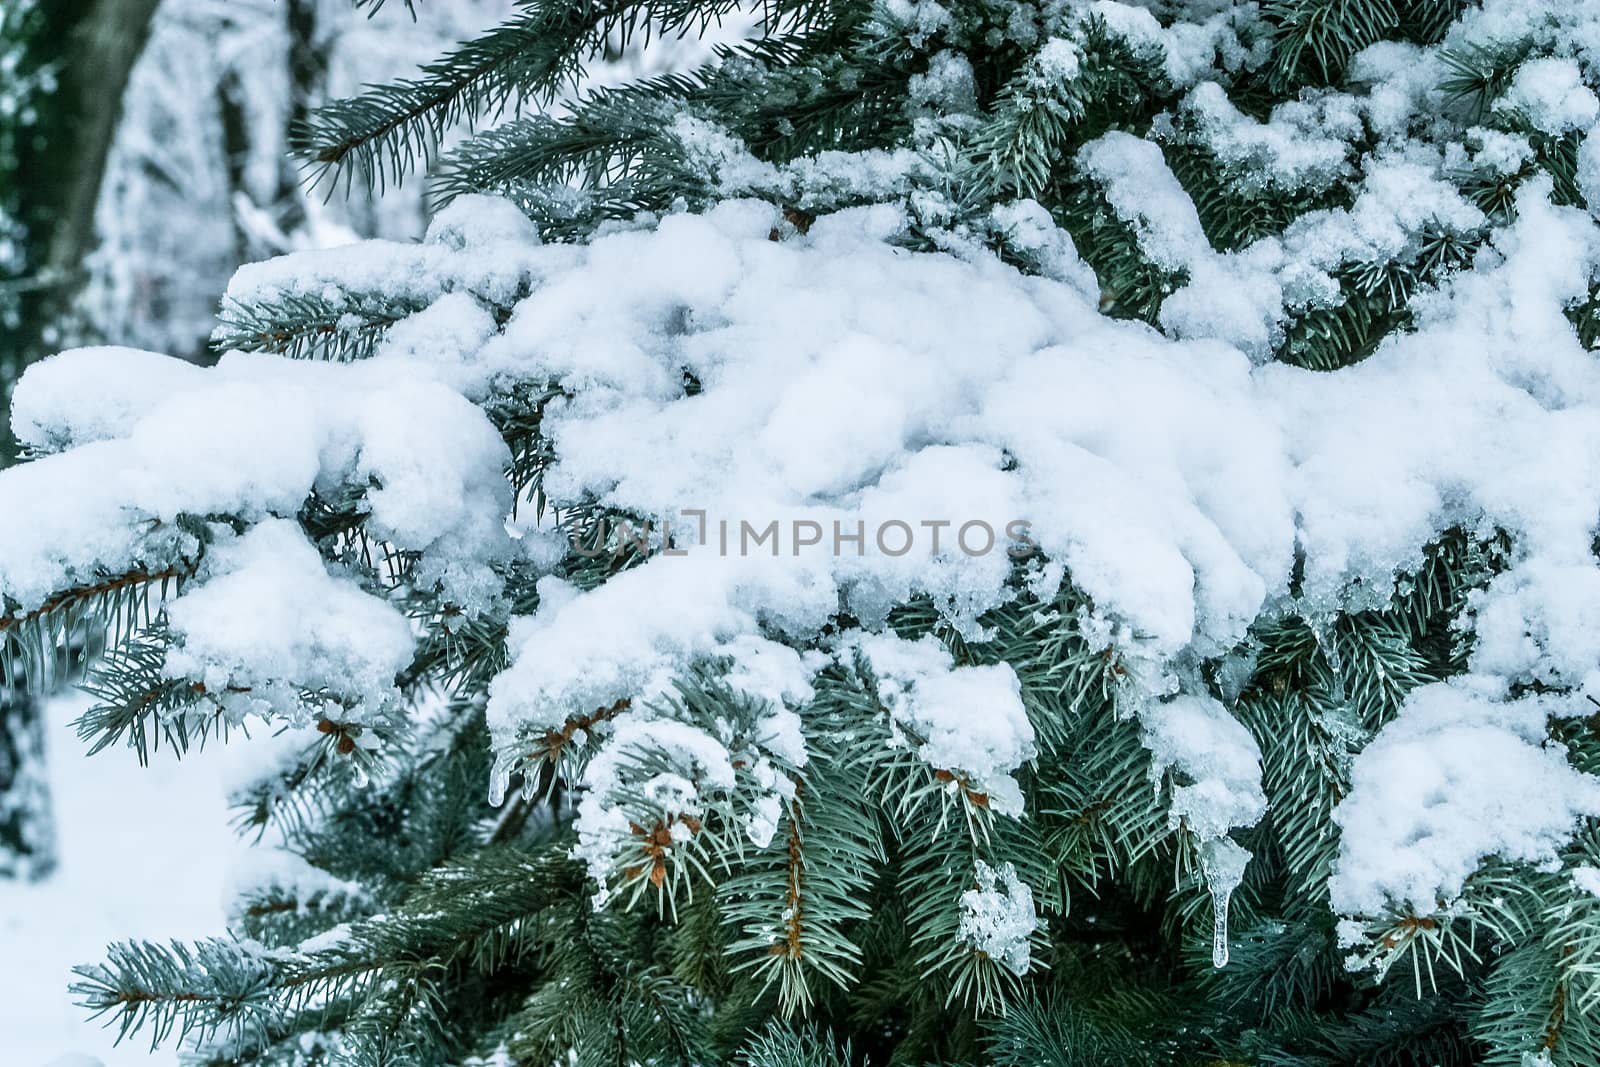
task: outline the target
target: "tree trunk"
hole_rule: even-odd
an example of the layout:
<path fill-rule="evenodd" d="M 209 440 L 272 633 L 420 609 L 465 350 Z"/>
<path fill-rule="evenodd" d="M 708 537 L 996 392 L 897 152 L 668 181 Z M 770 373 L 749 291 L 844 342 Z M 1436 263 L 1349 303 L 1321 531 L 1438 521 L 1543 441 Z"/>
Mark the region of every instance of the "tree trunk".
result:
<path fill-rule="evenodd" d="M 66 123 L 58 128 L 71 131 L 69 136 L 50 139 L 39 177 L 59 190 L 44 267 L 53 284 L 48 293 L 54 299 L 41 309 L 46 326 L 66 313 L 82 281 L 82 261 L 95 247 L 95 210 L 107 161 L 121 113 L 123 95 L 131 72 L 146 42 L 159 0 L 96 0 L 84 14 L 61 16 L 66 44 L 62 76 L 57 100 L 52 107 Z"/>

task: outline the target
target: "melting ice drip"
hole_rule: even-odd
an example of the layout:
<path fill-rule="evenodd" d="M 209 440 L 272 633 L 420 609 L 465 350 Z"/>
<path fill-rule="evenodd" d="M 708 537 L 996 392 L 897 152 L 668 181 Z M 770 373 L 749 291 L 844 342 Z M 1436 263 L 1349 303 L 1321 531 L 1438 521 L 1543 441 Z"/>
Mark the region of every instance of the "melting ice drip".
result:
<path fill-rule="evenodd" d="M 1229 838 L 1223 837 L 1205 841 L 1200 849 L 1201 866 L 1213 903 L 1213 928 L 1212 961 L 1215 968 L 1222 968 L 1229 962 L 1228 915 L 1231 896 L 1242 880 L 1244 871 L 1251 857 L 1249 852 Z"/>
<path fill-rule="evenodd" d="M 491 771 L 487 799 L 490 805 L 497 808 L 502 805 L 509 789 L 512 772 L 518 758 L 515 753 L 502 752 L 498 754 Z M 523 799 L 530 799 L 536 782 L 536 776 L 525 771 L 522 792 Z"/>
<path fill-rule="evenodd" d="M 1312 624 L 1313 639 L 1324 654 L 1330 670 L 1332 687 L 1332 696 L 1336 704 L 1344 704 L 1346 697 L 1344 667 L 1338 634 L 1329 621 L 1321 621 Z"/>

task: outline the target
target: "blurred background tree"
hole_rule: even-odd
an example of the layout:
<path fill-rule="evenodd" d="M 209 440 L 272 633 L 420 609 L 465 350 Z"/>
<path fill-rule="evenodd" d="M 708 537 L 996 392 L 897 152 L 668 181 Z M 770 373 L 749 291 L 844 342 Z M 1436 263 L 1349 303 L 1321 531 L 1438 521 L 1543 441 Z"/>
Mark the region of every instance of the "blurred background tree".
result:
<path fill-rule="evenodd" d="M 412 188 L 384 197 L 324 197 L 305 191 L 287 150 L 289 131 L 313 106 L 431 58 L 455 40 L 472 37 L 510 12 L 513 0 L 460 0 L 376 19 L 344 0 L 98 0 L 76 3 L 0 0 L 0 467 L 17 457 L 9 419 L 9 389 L 28 363 L 67 347 L 109 341 L 207 361 L 219 298 L 237 265 L 289 250 L 343 243 L 367 236 L 419 237 L 426 223 L 426 204 Z M 54 861 L 41 710 L 11 679 L 0 680 L 0 877 L 43 877 Z"/>
<path fill-rule="evenodd" d="M 82 264 L 95 242 L 94 217 L 107 155 L 119 117 L 125 85 L 142 48 L 159 0 L 101 0 L 88 4 L 38 4 L 28 0 L 12 0 L 0 6 L 0 395 L 6 396 L 23 366 L 77 332 L 69 313 L 84 278 Z M 47 786 L 42 771 L 42 729 L 37 706 L 12 679 L 0 679 L 0 875 L 40 876 L 52 869 L 54 856 Z M 0 466 L 12 461 L 15 448 L 8 419 L 0 420 Z"/>

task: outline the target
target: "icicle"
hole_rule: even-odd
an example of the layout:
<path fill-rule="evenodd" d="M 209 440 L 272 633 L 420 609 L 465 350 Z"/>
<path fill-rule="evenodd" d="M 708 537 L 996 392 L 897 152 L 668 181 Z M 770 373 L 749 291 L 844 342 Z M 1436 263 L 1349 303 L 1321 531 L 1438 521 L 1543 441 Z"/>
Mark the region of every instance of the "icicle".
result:
<path fill-rule="evenodd" d="M 516 758 L 514 753 L 504 752 L 497 755 L 491 772 L 487 799 L 490 805 L 497 808 L 503 804 L 510 782 L 512 768 Z"/>
<path fill-rule="evenodd" d="M 1315 642 L 1323 652 L 1329 666 L 1332 679 L 1332 696 L 1336 704 L 1343 705 L 1346 699 L 1344 668 L 1338 635 L 1333 622 L 1331 618 L 1311 623 Z"/>
<path fill-rule="evenodd" d="M 1229 838 L 1221 837 L 1204 842 L 1201 847 L 1201 865 L 1213 903 L 1213 966 L 1219 969 L 1227 965 L 1229 958 L 1228 913 L 1232 894 L 1242 880 L 1244 871 L 1251 857 L 1249 852 Z"/>
<path fill-rule="evenodd" d="M 528 768 L 524 768 L 522 775 L 522 783 L 520 789 L 520 796 L 523 801 L 529 801 L 533 799 L 537 791 L 539 780 L 539 775 Z"/>
<path fill-rule="evenodd" d="M 1228 926 L 1228 915 L 1231 893 L 1226 891 L 1220 892 L 1213 888 L 1212 893 L 1214 913 L 1213 924 L 1212 962 L 1214 968 L 1220 969 L 1226 966 L 1229 961 Z"/>

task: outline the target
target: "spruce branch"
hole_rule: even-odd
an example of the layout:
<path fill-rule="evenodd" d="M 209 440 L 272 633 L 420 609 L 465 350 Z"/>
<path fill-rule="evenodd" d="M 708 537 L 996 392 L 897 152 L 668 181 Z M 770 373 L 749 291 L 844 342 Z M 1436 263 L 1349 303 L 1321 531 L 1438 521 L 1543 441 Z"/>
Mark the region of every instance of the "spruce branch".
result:
<path fill-rule="evenodd" d="M 786 1017 L 808 1014 L 817 1000 L 813 982 L 822 981 L 844 989 L 853 983 L 862 952 L 851 936 L 851 927 L 870 916 L 865 901 L 872 871 L 883 859 L 875 820 L 857 810 L 860 781 L 847 767 L 818 768 L 804 777 L 796 776 L 794 795 L 784 806 L 782 822 L 770 847 L 751 853 L 737 875 L 718 888 L 725 922 L 737 927 L 739 934 L 728 946 L 734 973 L 750 972 L 764 990 L 776 984 L 779 1010 Z"/>
<path fill-rule="evenodd" d="M 535 519 L 543 519 L 548 503 L 543 488 L 543 475 L 556 458 L 553 447 L 544 431 L 545 412 L 552 401 L 570 397 L 571 393 L 557 382 L 519 382 L 486 405 L 486 412 L 506 442 L 512 458 L 505 474 L 514 488 L 513 518 L 527 502 L 533 503 Z"/>
<path fill-rule="evenodd" d="M 791 1029 L 772 1021 L 740 1050 L 739 1063 L 744 1067 L 851 1067 L 855 1062 L 849 1041 L 839 1044 L 831 1031 L 820 1031 L 811 1027 Z"/>
<path fill-rule="evenodd" d="M 119 1039 L 145 1027 L 152 1031 L 152 1048 L 175 1036 L 179 1041 L 193 1034 L 197 1040 L 259 1038 L 277 1021 L 323 1003 L 352 1002 L 351 1033 L 360 1040 L 415 1042 L 429 1031 L 430 972 L 458 963 L 492 971 L 519 957 L 528 948 L 529 919 L 579 888 L 573 864 L 559 853 L 492 850 L 478 853 L 467 863 L 441 866 L 423 876 L 404 904 L 391 914 L 360 919 L 335 943 L 301 952 L 265 952 L 238 942 L 214 940 L 165 948 L 147 943 L 112 945 L 106 964 L 75 968 L 80 980 L 72 990 L 95 1015 L 109 1014 L 120 1028 Z"/>
<path fill-rule="evenodd" d="M 1006 192 L 1029 197 L 1039 197 L 1052 184 L 1055 173 L 1069 162 L 1072 150 L 1114 127 L 1136 127 L 1170 94 L 1159 46 L 1133 42 L 1111 31 L 1100 16 L 1087 17 L 1073 41 L 1082 57 L 1078 71 L 1070 77 L 1036 64 L 1024 65 L 1001 89 L 990 114 L 972 142 L 970 170 L 965 180 L 983 192 L 979 198 L 989 202 Z"/>
<path fill-rule="evenodd" d="M 1040 790 L 1039 809 L 1050 817 L 1045 829 L 1047 852 L 1063 879 L 1095 891 L 1107 880 L 1127 872 L 1155 854 L 1171 833 L 1164 799 L 1150 785 L 1150 759 L 1136 724 L 1107 703 L 1081 715 L 1037 777 Z"/>
<path fill-rule="evenodd" d="M 299 886 L 273 882 L 245 891 L 230 907 L 230 926 L 244 937 L 274 948 L 292 948 L 342 923 L 354 922 L 371 914 L 379 905 L 363 887 L 353 882 L 335 881 L 330 874 L 326 885 Z"/>
<path fill-rule="evenodd" d="M 148 764 L 150 751 L 166 741 L 176 755 L 185 755 L 191 746 L 201 747 L 215 732 L 226 739 L 231 723 L 218 699 L 201 682 L 167 677 L 164 671 L 169 643 L 164 625 L 159 620 L 106 654 L 90 670 L 80 688 L 97 701 L 74 723 L 80 740 L 91 742 L 88 756 L 125 740 L 135 751 L 142 766 Z M 228 687 L 228 693 L 248 693 L 247 687 Z"/>
<path fill-rule="evenodd" d="M 737 6 L 729 0 L 649 0 L 645 2 L 569 0 L 524 1 L 521 14 L 421 69 L 420 77 L 373 88 L 359 96 L 329 104 L 313 112 L 297 136 L 296 154 L 310 166 L 314 185 L 330 174 L 342 174 L 348 188 L 359 169 L 367 184 L 399 183 L 422 159 L 431 159 L 436 143 L 449 126 L 499 113 L 519 102 L 543 107 L 582 76 L 585 62 L 614 35 L 624 44 L 643 27 L 648 35 L 703 30 Z"/>
<path fill-rule="evenodd" d="M 235 941 L 212 939 L 189 946 L 176 942 L 165 948 L 151 943 L 125 942 L 110 947 L 106 964 L 73 968 L 79 979 L 70 989 L 94 1019 L 109 1014 L 107 1025 L 117 1025 L 119 1042 L 140 1029 L 150 1029 L 152 1050 L 174 1035 L 180 1041 L 193 1035 L 204 1041 L 219 1036 L 230 1038 L 261 1031 L 272 1016 L 272 1001 L 279 984 L 272 962 L 256 950 Z"/>
<path fill-rule="evenodd" d="M 1097 1067 L 1102 1064 L 1155 1065 L 1153 1051 L 1144 1045 L 1136 1029 L 1120 1018 L 1091 1010 L 1098 1005 L 1086 1004 L 1052 992 L 1021 997 L 1008 1011 L 994 1019 L 986 1029 L 986 1047 L 992 1063 L 1056 1067 Z"/>
<path fill-rule="evenodd" d="M 1516 70 L 1529 53 L 1529 42 L 1514 41 L 1490 45 L 1471 43 L 1459 48 L 1441 49 L 1440 59 L 1451 74 L 1438 86 L 1451 106 L 1460 109 L 1469 123 L 1480 123 L 1487 117 L 1493 104 L 1508 89 Z"/>
<path fill-rule="evenodd" d="M 1220 159 L 1208 143 L 1208 130 L 1189 113 L 1181 110 L 1173 120 L 1173 129 L 1162 137 L 1163 155 L 1181 185 L 1192 200 L 1206 236 L 1216 250 L 1224 253 L 1242 249 L 1259 239 L 1280 234 L 1297 219 L 1315 210 L 1349 208 L 1351 201 L 1350 187 L 1343 181 L 1330 182 L 1327 188 L 1291 186 L 1276 179 L 1272 171 Z"/>
<path fill-rule="evenodd" d="M 1591 1012 L 1580 1010 L 1573 1002 L 1573 993 L 1562 977 L 1561 952 L 1532 942 L 1514 948 L 1495 959 L 1486 980 L 1483 1000 L 1472 1016 L 1472 1033 L 1487 1049 L 1481 1061 L 1493 1067 L 1515 1067 L 1532 1059 L 1566 1067 L 1574 1067 L 1591 1062 L 1600 1051 L 1600 1028 Z"/>
<path fill-rule="evenodd" d="M 407 316 L 425 308 L 425 304 L 382 294 L 347 293 L 334 300 L 322 294 L 290 293 L 271 301 L 244 301 L 225 298 L 218 313 L 219 323 L 210 340 L 214 349 L 277 353 L 291 358 L 349 362 L 367 358 L 374 353 L 389 328 Z"/>
<path fill-rule="evenodd" d="M 1339 76 L 1350 57 L 1398 26 L 1402 20 L 1399 5 L 1405 0 L 1270 0 L 1263 8 L 1263 14 L 1275 27 L 1273 80 L 1280 89 L 1306 82 L 1330 84 Z"/>
<path fill-rule="evenodd" d="M 98 642 L 117 645 L 154 623 L 161 603 L 177 592 L 198 566 L 198 560 L 181 559 L 162 565 L 141 565 L 119 574 L 109 574 L 53 594 L 36 608 L 0 616 L 0 683 L 8 687 L 28 686 L 33 692 L 41 691 L 70 666 L 70 658 Z"/>

